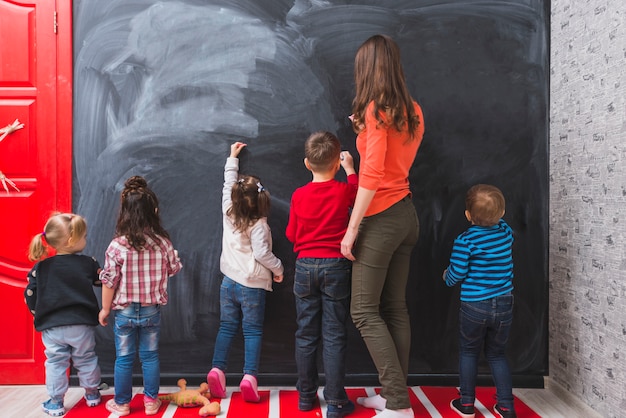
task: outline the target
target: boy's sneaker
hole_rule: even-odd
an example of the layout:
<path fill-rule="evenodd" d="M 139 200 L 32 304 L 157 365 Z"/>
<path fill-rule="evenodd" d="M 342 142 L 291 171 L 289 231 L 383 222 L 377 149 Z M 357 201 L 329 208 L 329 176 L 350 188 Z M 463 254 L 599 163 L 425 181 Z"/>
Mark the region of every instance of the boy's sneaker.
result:
<path fill-rule="evenodd" d="M 298 408 L 301 411 L 311 411 L 314 407 L 316 398 L 308 399 L 299 397 Z"/>
<path fill-rule="evenodd" d="M 462 404 L 460 398 L 451 401 L 450 405 L 452 410 L 456 412 L 459 415 L 464 418 L 475 418 L 475 410 L 473 404 Z"/>
<path fill-rule="evenodd" d="M 154 399 L 147 397 L 144 400 L 144 409 L 145 415 L 153 415 L 157 414 L 162 403 L 160 399 Z"/>
<path fill-rule="evenodd" d="M 100 404 L 101 402 L 101 396 L 99 390 L 95 389 L 97 390 L 92 390 L 86 391 L 85 395 L 84 396 L 86 403 L 88 407 L 94 407 Z"/>
<path fill-rule="evenodd" d="M 340 405 L 336 405 L 328 404 L 327 409 L 327 418 L 341 418 L 355 411 L 355 406 L 352 401 L 348 400 L 348 402 L 344 404 Z"/>
<path fill-rule="evenodd" d="M 496 404 L 494 408 L 494 410 L 499 417 L 504 418 L 517 418 L 517 416 L 515 410 L 502 407 L 498 404 Z"/>
<path fill-rule="evenodd" d="M 125 416 L 130 414 L 130 408 L 129 404 L 117 404 L 114 399 L 113 397 L 106 402 L 105 406 L 107 410 L 108 411 L 116 415 L 121 416 Z"/>
<path fill-rule="evenodd" d="M 42 404 L 42 408 L 45 413 L 51 416 L 56 417 L 62 416 L 65 414 L 65 410 L 63 400 L 56 400 L 51 398 Z"/>
<path fill-rule="evenodd" d="M 209 386 L 209 390 L 212 397 L 221 398 L 226 398 L 225 374 L 220 368 L 215 367 L 210 370 L 207 376 L 207 382 Z"/>
<path fill-rule="evenodd" d="M 256 377 L 252 375 L 247 374 L 244 375 L 240 384 L 240 388 L 244 401 L 249 402 L 255 402 L 255 403 L 260 401 L 260 397 L 258 393 L 257 381 Z"/>

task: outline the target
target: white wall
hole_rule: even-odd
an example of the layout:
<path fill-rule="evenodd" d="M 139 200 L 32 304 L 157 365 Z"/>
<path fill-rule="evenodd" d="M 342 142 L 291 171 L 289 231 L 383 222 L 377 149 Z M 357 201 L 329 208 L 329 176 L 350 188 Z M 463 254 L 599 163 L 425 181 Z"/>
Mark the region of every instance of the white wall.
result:
<path fill-rule="evenodd" d="M 626 417 L 626 120 L 626 9 L 623 0 L 552 0 L 551 33 L 550 164 L 550 376 L 605 417 Z"/>

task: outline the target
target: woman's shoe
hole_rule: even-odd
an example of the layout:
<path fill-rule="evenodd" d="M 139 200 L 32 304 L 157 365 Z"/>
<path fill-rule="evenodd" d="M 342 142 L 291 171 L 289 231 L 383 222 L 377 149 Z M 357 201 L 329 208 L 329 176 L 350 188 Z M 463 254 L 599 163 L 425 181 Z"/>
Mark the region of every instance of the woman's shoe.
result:
<path fill-rule="evenodd" d="M 386 399 L 379 394 L 373 396 L 367 397 L 357 397 L 357 403 L 367 408 L 372 408 L 378 410 L 384 410 L 386 406 Z"/>

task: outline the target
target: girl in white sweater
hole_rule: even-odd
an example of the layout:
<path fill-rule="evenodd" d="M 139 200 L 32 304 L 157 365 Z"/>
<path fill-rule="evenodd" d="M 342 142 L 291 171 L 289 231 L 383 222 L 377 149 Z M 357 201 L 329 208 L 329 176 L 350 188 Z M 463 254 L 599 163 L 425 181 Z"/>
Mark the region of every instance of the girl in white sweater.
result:
<path fill-rule="evenodd" d="M 220 268 L 224 276 L 220 290 L 220 326 L 217 336 L 212 363 L 212 368 L 208 374 L 207 379 L 212 397 L 226 397 L 225 374 L 230 346 L 241 324 L 243 332 L 245 349 L 243 375 L 240 385 L 243 399 L 250 402 L 258 402 L 260 399 L 257 388 L 257 375 L 262 341 L 265 304 L 265 291 L 272 291 L 272 281 L 279 283 L 283 280 L 283 267 L 281 262 L 272 252 L 272 240 L 271 233 L 267 220 L 270 208 L 270 196 L 257 177 L 238 174 L 239 162 L 238 155 L 247 144 L 236 142 L 231 145 L 230 157 L 226 160 L 222 201 L 223 223 L 222 251 L 220 261 Z"/>

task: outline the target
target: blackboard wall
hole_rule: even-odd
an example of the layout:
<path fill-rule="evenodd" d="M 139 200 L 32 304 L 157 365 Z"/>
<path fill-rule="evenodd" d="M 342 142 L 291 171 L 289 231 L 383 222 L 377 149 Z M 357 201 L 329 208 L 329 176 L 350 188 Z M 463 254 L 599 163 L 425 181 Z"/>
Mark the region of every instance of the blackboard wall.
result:
<path fill-rule="evenodd" d="M 123 180 L 132 175 L 144 175 L 160 198 L 162 217 L 185 266 L 170 282 L 170 302 L 162 311 L 161 357 L 163 382 L 203 380 L 210 367 L 219 318 L 221 228 L 220 201 L 224 162 L 233 140 L 249 143 L 241 158 L 241 172 L 259 175 L 272 196 L 271 225 L 275 252 L 286 265 L 285 281 L 268 294 L 260 384 L 295 385 L 293 274 L 295 255 L 284 235 L 291 192 L 311 179 L 302 162 L 304 141 L 310 132 L 323 129 L 335 132 L 359 164 L 349 120 L 353 95 L 353 60 L 357 47 L 372 34 L 383 33 L 392 36 L 400 46 L 409 89 L 424 111 L 426 134 L 410 177 L 421 225 L 420 240 L 414 252 L 407 295 L 412 324 L 412 343 L 409 384 L 457 383 L 459 288 L 449 289 L 440 281 L 455 237 L 468 226 L 463 215 L 465 191 L 476 182 L 491 183 L 502 189 L 508 202 L 505 218 L 515 231 L 515 319 L 508 352 L 517 385 L 537 385 L 547 373 L 548 111 L 549 2 L 539 0 L 497 1 L 391 1 L 183 0 L 175 1 L 129 0 L 74 0 L 74 210 L 87 218 L 90 227 L 86 252 L 104 263 L 104 251 L 112 238 Z M 357 330 L 350 324 L 348 379 L 350 384 L 375 384 L 375 369 Z M 98 330 L 98 352 L 104 376 L 112 376 L 115 355 L 112 326 Z M 229 380 L 240 379 L 243 341 L 237 339 L 230 358 Z M 488 376 L 489 369 L 483 362 L 480 372 Z"/>

